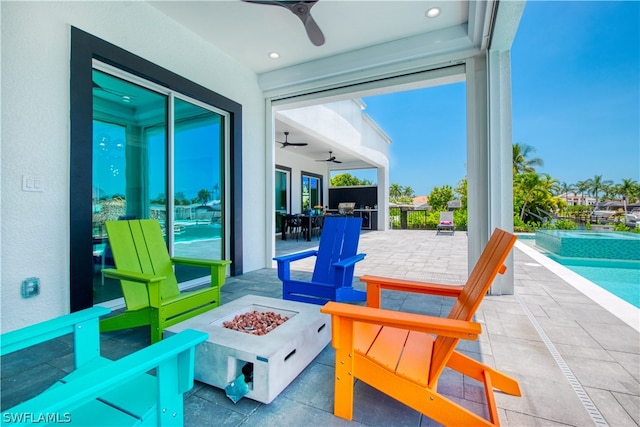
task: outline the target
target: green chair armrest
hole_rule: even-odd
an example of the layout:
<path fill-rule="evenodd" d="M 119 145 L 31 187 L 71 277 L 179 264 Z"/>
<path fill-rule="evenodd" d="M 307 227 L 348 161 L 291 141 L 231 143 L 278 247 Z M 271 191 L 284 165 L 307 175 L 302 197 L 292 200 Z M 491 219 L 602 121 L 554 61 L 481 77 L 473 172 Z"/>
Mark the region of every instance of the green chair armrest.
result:
<path fill-rule="evenodd" d="M 226 266 L 232 263 L 230 260 L 216 260 L 202 259 L 178 257 L 172 257 L 171 260 L 174 264 L 186 265 L 186 266 L 210 268 L 211 282 L 211 287 L 221 287 L 224 285 L 226 278 Z"/>
<path fill-rule="evenodd" d="M 192 258 L 176 257 L 172 257 L 171 261 L 176 264 L 199 267 L 225 267 L 232 262 L 228 260 L 216 260 L 200 259 Z"/>
<path fill-rule="evenodd" d="M 186 330 L 166 339 L 106 365 L 64 384 L 60 384 L 23 403 L 16 406 L 3 413 L 60 414 L 70 412 L 73 418 L 73 409 L 96 398 L 126 382 L 154 368 L 158 368 L 157 372 L 160 407 L 166 408 L 162 401 L 165 393 L 169 399 L 189 390 L 193 385 L 195 346 L 207 339 L 208 334 L 193 330 Z"/>
<path fill-rule="evenodd" d="M 166 279 L 166 276 L 160 276 L 129 271 L 113 269 L 102 269 L 102 273 L 103 273 L 105 277 L 121 280 L 127 280 L 136 282 L 145 283 L 160 282 Z"/>

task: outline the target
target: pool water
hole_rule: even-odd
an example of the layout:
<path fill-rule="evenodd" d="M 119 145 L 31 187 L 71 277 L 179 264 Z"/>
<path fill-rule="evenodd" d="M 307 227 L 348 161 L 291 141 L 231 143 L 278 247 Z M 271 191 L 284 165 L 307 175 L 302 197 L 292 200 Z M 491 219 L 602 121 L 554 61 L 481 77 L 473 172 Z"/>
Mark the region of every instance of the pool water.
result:
<path fill-rule="evenodd" d="M 187 242 L 220 238 L 221 236 L 221 226 L 218 224 L 186 224 L 176 223 L 174 230 L 175 242 Z"/>
<path fill-rule="evenodd" d="M 634 247 L 627 243 L 640 236 L 626 233 L 628 238 L 618 239 L 623 248 L 616 248 L 613 253 L 627 253 L 627 258 L 621 259 L 611 259 L 590 257 L 568 256 L 561 256 L 553 252 L 548 248 L 538 245 L 538 235 L 518 235 L 519 240 L 534 248 L 539 252 L 611 293 L 628 302 L 634 306 L 640 308 L 640 261 L 632 258 L 637 258 Z M 601 235 L 602 240 L 611 241 L 616 240 L 614 234 L 626 234 L 624 233 L 595 233 L 587 236 L 584 231 L 582 235 L 576 239 L 582 239 L 583 245 L 592 245 L 597 238 L 596 234 Z M 573 235 L 561 231 L 556 233 L 566 238 Z M 600 252 L 600 256 L 608 256 L 609 254 Z M 584 247 L 578 252 L 584 254 Z M 565 245 L 565 253 L 567 248 L 572 245 Z M 593 254 L 593 252 L 587 249 L 588 253 Z"/>
<path fill-rule="evenodd" d="M 619 232 L 604 232 L 573 230 L 537 230 L 535 234 L 536 245 L 545 249 L 554 254 L 565 257 L 571 257 L 605 259 L 634 260 L 640 261 L 640 234 Z"/>
<path fill-rule="evenodd" d="M 576 273 L 601 287 L 633 305 L 640 308 L 640 262 L 628 261 L 604 260 L 582 259 L 573 259 L 562 257 L 558 257 L 548 253 L 542 253 L 550 258 Z"/>

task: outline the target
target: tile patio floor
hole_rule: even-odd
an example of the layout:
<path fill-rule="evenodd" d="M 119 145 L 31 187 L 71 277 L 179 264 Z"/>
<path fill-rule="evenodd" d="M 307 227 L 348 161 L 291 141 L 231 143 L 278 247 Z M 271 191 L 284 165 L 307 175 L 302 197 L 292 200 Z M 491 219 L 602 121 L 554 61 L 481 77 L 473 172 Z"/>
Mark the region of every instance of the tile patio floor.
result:
<path fill-rule="evenodd" d="M 460 342 L 458 349 L 519 379 L 523 397 L 515 397 L 496 393 L 501 423 L 508 426 L 588 425 L 639 426 L 640 419 L 640 310 L 631 311 L 626 323 L 610 311 L 617 311 L 615 304 L 606 309 L 568 283 L 563 275 L 550 270 L 522 249 L 520 242 L 514 251 L 516 295 L 488 296 L 480 306 L 475 319 L 483 325 L 483 333 L 477 342 Z M 429 419 L 358 381 L 355 386 L 354 420 L 350 423 L 333 415 L 333 350 L 329 344 L 310 365 L 268 406 L 245 398 L 235 404 L 219 389 L 199 383 L 185 396 L 185 425 L 190 427 L 211 426 L 421 426 L 437 425 Z M 467 269 L 467 235 L 457 231 L 453 236 L 437 235 L 433 231 L 393 230 L 362 233 L 360 248 L 368 256 L 356 267 L 356 276 L 371 274 L 456 283 L 465 282 Z M 70 367 L 70 339 L 64 337 L 16 357 L 2 359 L 2 409 L 11 407 L 23 397 L 37 392 Z M 223 289 L 223 303 L 250 294 L 281 298 L 281 286 L 274 269 L 263 269 L 229 279 Z M 482 385 L 448 370 L 440 380 L 439 390 L 464 406 L 486 417 L 486 408 Z M 452 303 L 440 297 L 408 295 L 389 292 L 382 295 L 385 308 L 445 316 Z M 142 329 L 108 333 L 102 336 L 103 355 L 116 359 L 149 344 L 148 330 Z M 317 242 L 277 241 L 277 253 L 288 253 L 315 246 Z M 308 276 L 314 265 L 299 261 L 297 276 Z"/>

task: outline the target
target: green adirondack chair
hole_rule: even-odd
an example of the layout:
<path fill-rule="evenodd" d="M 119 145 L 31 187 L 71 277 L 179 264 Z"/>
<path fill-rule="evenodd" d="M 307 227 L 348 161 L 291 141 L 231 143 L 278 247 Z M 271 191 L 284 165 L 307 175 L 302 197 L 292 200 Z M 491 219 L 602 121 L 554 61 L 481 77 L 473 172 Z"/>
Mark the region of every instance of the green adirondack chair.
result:
<path fill-rule="evenodd" d="M 104 276 L 120 280 L 127 311 L 100 321 L 100 331 L 105 332 L 150 325 L 151 331 L 151 344 L 160 341 L 164 329 L 214 308 L 220 305 L 220 291 L 226 278 L 226 267 L 232 261 L 222 260 L 211 260 L 170 257 L 158 220 L 145 219 L 141 220 L 130 220 L 108 221 L 105 224 L 116 267 L 115 269 L 103 269 Z M 173 268 L 173 264 L 210 268 L 211 272 L 211 283 L 210 287 L 189 291 L 180 292 Z"/>

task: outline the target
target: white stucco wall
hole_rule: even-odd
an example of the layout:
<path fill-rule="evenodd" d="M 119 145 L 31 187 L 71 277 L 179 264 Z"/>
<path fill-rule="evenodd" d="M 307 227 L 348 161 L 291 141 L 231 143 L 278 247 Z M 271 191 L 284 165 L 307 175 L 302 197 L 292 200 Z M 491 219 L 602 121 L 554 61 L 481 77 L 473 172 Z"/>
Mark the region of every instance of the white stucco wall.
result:
<path fill-rule="evenodd" d="M 70 27 L 75 26 L 231 99 L 243 105 L 243 168 L 244 272 L 264 267 L 266 230 L 263 216 L 265 201 L 265 186 L 246 177 L 249 170 L 252 176 L 265 176 L 265 107 L 255 74 L 143 2 L 11 2 L 1 1 L 1 138 L 0 153 L 2 178 L 0 190 L 1 204 L 0 217 L 1 233 L 0 246 L 1 320 L 0 331 L 4 332 L 69 312 L 69 125 Z M 30 276 L 40 277 L 41 295 L 30 299 L 21 299 L 20 282 Z M 22 192 L 22 178 L 25 174 L 42 178 L 44 192 Z M 260 205 L 259 210 L 246 208 Z"/>

